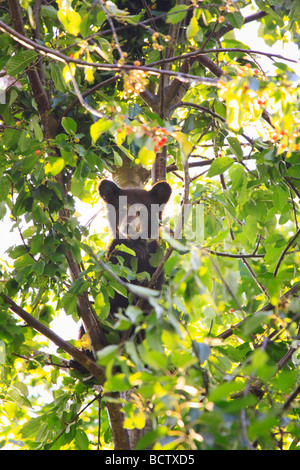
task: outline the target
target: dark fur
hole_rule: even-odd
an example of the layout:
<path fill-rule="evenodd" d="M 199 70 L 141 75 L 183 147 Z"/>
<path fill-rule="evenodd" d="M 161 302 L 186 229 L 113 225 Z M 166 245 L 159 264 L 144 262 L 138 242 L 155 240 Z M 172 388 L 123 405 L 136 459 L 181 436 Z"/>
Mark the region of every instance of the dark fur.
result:
<path fill-rule="evenodd" d="M 151 206 L 155 204 L 157 223 L 157 230 L 162 217 L 162 210 L 169 199 L 171 194 L 171 189 L 168 183 L 164 182 L 159 182 L 154 185 L 150 191 L 139 189 L 122 189 L 112 182 L 107 180 L 102 180 L 99 185 L 99 193 L 102 199 L 106 202 L 109 222 L 113 231 L 114 238 L 108 249 L 107 255 L 107 259 L 116 265 L 119 262 L 118 257 L 123 257 L 125 266 L 130 267 L 136 259 L 137 273 L 148 272 L 151 278 L 157 268 L 150 264 L 151 255 L 155 254 L 158 248 L 158 244 L 157 240 L 159 236 L 158 229 L 154 240 L 150 238 L 152 234 L 151 217 Z M 119 202 L 121 196 L 126 196 L 128 209 L 135 204 L 142 204 L 147 210 L 147 215 L 148 223 L 146 229 L 141 228 L 142 237 L 136 239 L 126 238 L 125 240 L 120 232 L 120 225 L 122 222 L 119 218 Z M 110 313 L 113 317 L 120 308 L 125 309 L 129 304 L 128 299 L 120 294 L 116 292 L 114 298 L 110 298 Z M 76 369 L 83 374 L 88 373 L 77 361 L 71 360 L 70 367 Z M 129 254 L 117 249 L 116 246 L 123 244 L 134 251 L 136 256 Z M 164 279 L 162 273 L 152 288 L 160 290 Z M 80 339 L 85 332 L 83 326 L 81 326 L 79 336 Z M 146 302 L 143 307 L 145 312 L 149 310 L 149 306 Z M 113 211 L 117 215 L 115 223 L 114 222 Z M 89 351 L 85 352 L 92 358 L 93 354 Z M 141 284 L 137 281 L 132 281 L 136 284 Z M 131 215 L 133 221 L 136 217 Z"/>
<path fill-rule="evenodd" d="M 103 200 L 107 203 L 108 215 L 108 219 L 114 234 L 114 238 L 108 249 L 107 257 L 114 264 L 118 263 L 117 257 L 120 256 L 124 259 L 124 265 L 130 268 L 133 258 L 137 258 L 137 273 L 148 272 L 151 277 L 157 269 L 150 264 L 151 255 L 156 253 L 158 246 L 157 239 L 151 239 L 151 206 L 156 210 L 155 216 L 159 222 L 162 217 L 162 210 L 169 199 L 171 194 L 171 189 L 168 183 L 164 182 L 158 182 L 148 191 L 141 189 L 129 188 L 131 189 L 122 189 L 109 180 L 102 180 L 99 185 L 99 193 Z M 147 215 L 148 223 L 145 229 L 141 228 L 141 233 L 142 237 L 136 239 L 126 238 L 120 233 L 120 225 L 122 222 L 119 218 L 119 201 L 122 196 L 127 198 L 127 203 L 128 209 L 136 204 L 142 204 L 147 210 Z M 113 314 L 117 312 L 119 308 L 126 308 L 129 300 L 116 292 L 114 299 L 110 299 L 110 312 Z M 136 257 L 115 249 L 116 246 L 122 244 L 135 251 Z M 160 289 L 163 282 L 163 275 L 161 275 L 156 282 L 155 289 Z M 157 229 L 155 238 L 158 238 L 159 234 Z M 114 211 L 116 215 L 116 222 L 114 219 Z M 160 223 L 156 223 L 158 228 Z M 134 215 L 131 219 L 135 219 Z"/>

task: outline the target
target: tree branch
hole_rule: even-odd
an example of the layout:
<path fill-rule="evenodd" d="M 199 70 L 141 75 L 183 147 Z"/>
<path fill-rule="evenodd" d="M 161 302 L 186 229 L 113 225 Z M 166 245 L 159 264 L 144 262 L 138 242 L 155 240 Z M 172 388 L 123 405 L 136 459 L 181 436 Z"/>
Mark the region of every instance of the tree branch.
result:
<path fill-rule="evenodd" d="M 35 318 L 19 306 L 11 299 L 2 292 L 0 295 L 3 299 L 9 306 L 9 309 L 23 319 L 27 324 L 40 333 L 49 339 L 60 348 L 69 354 L 85 368 L 98 380 L 99 384 L 103 384 L 105 380 L 105 370 L 95 362 L 92 360 L 84 353 L 69 343 L 64 340 L 50 329 L 40 322 Z"/>
<path fill-rule="evenodd" d="M 207 54 L 215 53 L 232 52 L 238 52 L 246 54 L 254 54 L 266 56 L 272 59 L 273 57 L 283 60 L 295 63 L 298 63 L 298 61 L 294 59 L 288 58 L 281 55 L 270 52 L 265 52 L 256 50 L 239 48 L 213 48 L 205 50 L 201 49 L 188 53 L 166 58 L 161 60 L 156 61 L 148 64 L 148 66 L 156 66 L 165 64 L 170 62 L 174 62 L 178 60 L 189 59 L 193 58 L 197 60 L 203 56 L 206 57 Z M 221 74 L 224 74 L 223 70 Z"/>
<path fill-rule="evenodd" d="M 248 319 L 252 317 L 252 316 L 265 311 L 270 311 L 274 309 L 274 305 L 270 302 L 269 303 L 264 306 L 266 307 L 264 307 L 241 321 L 232 327 L 226 330 L 218 336 L 218 338 L 225 339 L 229 338 L 233 333 L 234 335 L 234 331 L 247 321 Z M 300 283 L 296 283 L 295 285 L 279 298 L 279 304 L 283 305 L 287 303 L 291 297 L 297 296 L 297 295 L 300 290 Z"/>
<path fill-rule="evenodd" d="M 24 36 L 0 20 L 0 30 L 5 33 L 9 34 L 14 40 L 29 49 L 35 50 L 48 57 L 57 60 L 66 64 L 72 63 L 84 68 L 91 67 L 105 71 L 123 71 L 125 72 L 133 70 L 141 70 L 151 75 L 163 75 L 172 76 L 183 82 L 195 82 L 210 85 L 217 86 L 218 80 L 211 78 L 204 78 L 186 73 L 182 73 L 173 71 L 156 69 L 148 66 L 144 66 L 121 64 L 105 64 L 85 61 L 68 56 L 56 50 L 50 49 Z"/>
<path fill-rule="evenodd" d="M 86 98 L 88 96 L 92 94 L 99 89 L 115 81 L 119 78 L 119 75 L 116 75 L 112 77 L 99 83 L 93 87 L 81 94 L 82 98 Z M 77 105 L 81 102 L 80 101 L 78 97 L 76 99 L 72 101 L 68 107 L 65 110 L 61 116 L 61 118 L 68 115 L 71 110 Z"/>
<path fill-rule="evenodd" d="M 112 19 L 112 18 L 103 0 L 100 0 L 100 3 L 103 10 L 105 14 L 111 29 L 112 34 L 115 42 L 116 48 L 117 48 L 121 59 L 123 58 L 123 52 L 121 48 L 121 46 L 118 39 Z"/>
<path fill-rule="evenodd" d="M 85 330 L 89 337 L 93 352 L 94 352 L 95 356 L 97 352 L 107 345 L 107 341 L 105 335 L 100 326 L 96 315 L 93 310 L 88 298 L 86 291 L 77 298 L 77 302 L 79 313 L 84 325 Z M 76 263 L 71 252 L 68 249 L 67 254 L 67 260 L 69 265 L 72 281 L 77 280 L 80 276 L 81 273 L 79 265 Z"/>
<path fill-rule="evenodd" d="M 290 240 L 285 248 L 281 254 L 281 255 L 277 263 L 274 271 L 273 275 L 275 278 L 277 274 L 279 269 L 280 265 L 289 249 L 293 244 L 300 234 L 300 229 L 298 229 L 298 230 L 295 234 Z"/>
<path fill-rule="evenodd" d="M 128 430 L 124 428 L 124 415 L 122 409 L 122 405 L 119 401 L 119 392 L 112 393 L 108 394 L 112 399 L 112 401 L 107 400 L 106 403 L 107 410 L 109 414 L 109 419 L 112 431 L 113 442 L 114 446 L 114 450 L 135 450 L 131 449 L 128 432 Z"/>
<path fill-rule="evenodd" d="M 216 256 L 233 258 L 237 259 L 250 258 L 262 258 L 266 255 L 262 254 L 255 254 L 255 253 L 247 255 L 242 253 L 238 254 L 225 253 L 212 250 L 205 247 L 204 246 L 203 251 Z"/>
<path fill-rule="evenodd" d="M 35 39 L 39 40 L 41 39 L 40 30 L 40 17 L 42 2 L 42 0 L 36 0 L 34 6 L 33 13 L 34 11 L 35 31 Z M 44 87 L 46 83 L 45 79 L 45 75 L 41 58 L 41 56 L 37 62 L 37 68 L 40 78 L 42 84 Z"/>
<path fill-rule="evenodd" d="M 172 108 L 170 109 L 174 109 L 177 107 L 192 107 L 201 111 L 209 114 L 213 117 L 220 120 L 221 122 L 226 123 L 226 119 L 216 113 L 208 108 L 205 107 L 191 102 L 179 102 L 170 107 Z M 241 134 L 251 145 L 255 145 L 255 141 L 244 133 L 243 131 Z"/>
<path fill-rule="evenodd" d="M 268 13 L 264 11 L 259 11 L 245 18 L 243 25 L 245 25 L 251 22 L 259 20 L 268 15 Z M 218 33 L 217 31 L 216 39 L 220 39 L 225 34 L 228 32 L 232 31 L 234 28 L 229 22 L 228 24 L 219 29 Z"/>
<path fill-rule="evenodd" d="M 49 121 L 50 107 L 47 95 L 45 91 L 36 67 L 32 63 L 27 69 L 27 73 L 30 84 L 33 91 L 34 97 L 36 101 L 41 119 L 44 129 L 46 139 L 53 137 L 52 128 L 52 121 L 53 120 Z M 29 40 L 25 36 L 23 23 L 20 6 L 18 0 L 9 0 L 9 6 L 12 20 L 15 28 L 15 34 L 21 36 L 25 41 Z M 11 27 L 10 29 L 6 24 L 5 27 L 13 31 Z"/>

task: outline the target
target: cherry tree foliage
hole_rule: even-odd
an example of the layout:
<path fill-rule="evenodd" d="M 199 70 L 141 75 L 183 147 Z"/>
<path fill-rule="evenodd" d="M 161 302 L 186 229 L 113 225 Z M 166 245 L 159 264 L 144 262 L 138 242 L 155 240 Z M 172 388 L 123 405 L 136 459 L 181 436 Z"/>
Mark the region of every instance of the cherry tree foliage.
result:
<path fill-rule="evenodd" d="M 300 3 L 296 0 L 125 0 L 9 0 L 0 2 L 0 208 L 1 225 L 11 236 L 1 238 L 5 255 L 0 261 L 0 443 L 4 449 L 196 450 L 299 449 L 300 303 L 299 241 L 300 153 L 299 72 Z M 99 199 L 97 188 L 102 177 L 112 179 L 121 187 L 150 188 L 154 183 L 166 180 L 172 186 L 172 197 L 165 210 L 157 255 L 153 257 L 154 275 L 137 272 L 123 263 L 113 264 L 106 256 L 110 235 L 103 203 Z M 66 317 L 87 331 L 80 340 L 68 336 L 68 321 L 64 335 L 57 334 L 52 324 Z M 109 301 L 116 292 L 129 299 L 129 307 L 110 318 Z M 152 289 L 161 273 L 166 277 L 161 292 Z M 247 27 L 249 43 L 239 39 Z M 265 48 L 255 47 L 255 37 L 263 41 Z M 95 214 L 87 223 L 85 212 Z M 145 312 L 145 300 L 153 309 Z M 137 279 L 143 286 L 131 283 Z"/>

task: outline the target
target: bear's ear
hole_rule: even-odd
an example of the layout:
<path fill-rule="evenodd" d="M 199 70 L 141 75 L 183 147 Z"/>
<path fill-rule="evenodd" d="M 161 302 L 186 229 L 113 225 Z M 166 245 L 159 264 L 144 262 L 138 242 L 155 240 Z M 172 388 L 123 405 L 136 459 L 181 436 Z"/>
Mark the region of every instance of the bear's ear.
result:
<path fill-rule="evenodd" d="M 149 192 L 152 199 L 155 203 L 161 204 L 165 204 L 169 200 L 172 191 L 170 186 L 167 182 L 163 181 L 156 183 Z"/>
<path fill-rule="evenodd" d="M 102 180 L 101 180 L 99 184 L 98 189 L 100 196 L 106 203 L 113 204 L 117 202 L 117 199 L 120 193 L 120 189 L 114 182 L 104 179 Z"/>

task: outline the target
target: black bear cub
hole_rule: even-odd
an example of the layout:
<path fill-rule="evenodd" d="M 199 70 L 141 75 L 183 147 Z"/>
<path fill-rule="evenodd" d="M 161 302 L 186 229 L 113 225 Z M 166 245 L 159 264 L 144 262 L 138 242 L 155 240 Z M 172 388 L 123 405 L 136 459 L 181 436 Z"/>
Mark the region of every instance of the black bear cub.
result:
<path fill-rule="evenodd" d="M 101 198 L 106 202 L 108 219 L 114 237 L 108 249 L 107 257 L 114 264 L 118 263 L 117 257 L 120 256 L 124 259 L 124 265 L 131 268 L 132 262 L 136 262 L 136 273 L 147 272 L 151 277 L 155 271 L 157 269 L 151 265 L 151 255 L 155 254 L 158 248 L 159 228 L 162 217 L 163 210 L 171 195 L 171 188 L 169 184 L 163 181 L 155 184 L 149 191 L 142 189 L 133 188 L 121 189 L 114 182 L 104 179 L 99 183 L 99 193 Z M 110 300 L 110 310 L 111 314 L 117 313 L 119 308 L 126 308 L 129 300 L 116 292 L 114 298 Z M 118 250 L 117 246 L 122 244 L 134 251 L 136 256 L 134 256 L 123 251 Z M 163 282 L 163 275 L 161 275 L 156 282 L 155 289 L 160 289 Z"/>
<path fill-rule="evenodd" d="M 115 264 L 119 262 L 118 257 L 124 258 L 124 265 L 131 268 L 135 263 L 137 273 L 148 272 L 151 278 L 157 268 L 151 265 L 151 256 L 157 252 L 159 246 L 157 241 L 159 237 L 159 228 L 162 217 L 163 210 L 171 195 L 171 188 L 167 182 L 158 182 L 149 191 L 135 188 L 121 189 L 114 182 L 107 180 L 102 180 L 99 185 L 99 194 L 106 204 L 109 223 L 114 237 L 108 249 L 107 256 L 108 260 Z M 129 303 L 128 299 L 115 291 L 114 298 L 109 298 L 110 306 L 110 313 L 113 318 L 120 308 L 125 309 Z M 86 369 L 80 365 L 77 361 L 71 360 L 70 367 L 76 369 L 83 374 L 87 373 Z M 161 274 L 153 287 L 155 289 L 160 290 L 163 283 L 163 274 Z M 124 245 L 135 252 L 135 256 L 118 249 L 118 245 Z M 85 331 L 82 325 L 79 334 L 79 340 L 84 335 Z M 89 357 L 94 358 L 92 351 L 84 350 Z M 144 305 L 143 308 L 145 312 L 149 309 L 148 305 Z M 134 283 L 139 284 L 135 279 Z"/>

